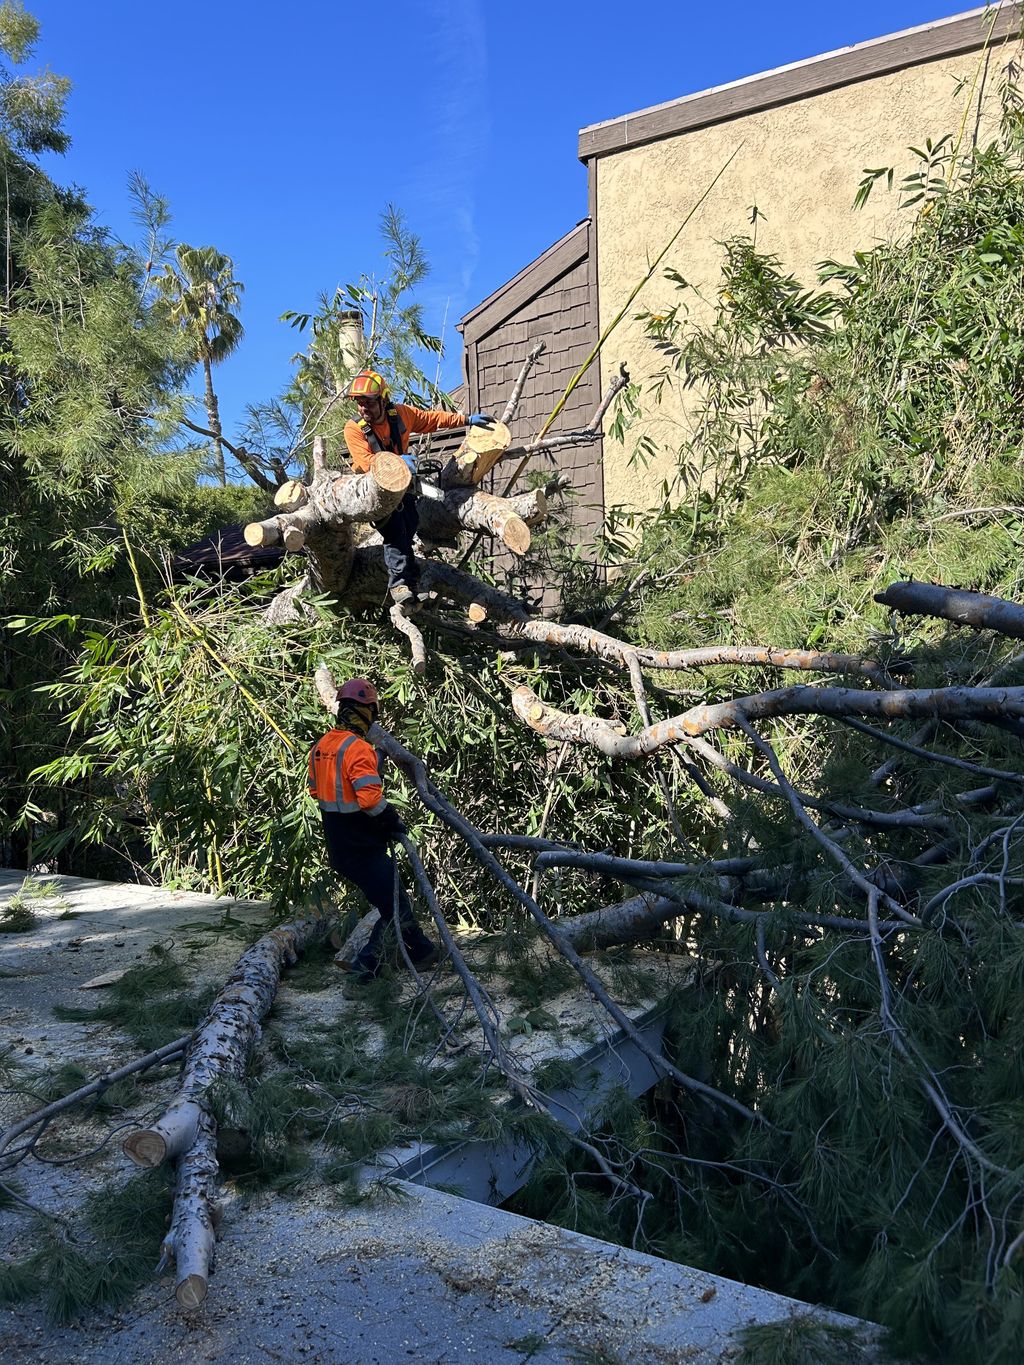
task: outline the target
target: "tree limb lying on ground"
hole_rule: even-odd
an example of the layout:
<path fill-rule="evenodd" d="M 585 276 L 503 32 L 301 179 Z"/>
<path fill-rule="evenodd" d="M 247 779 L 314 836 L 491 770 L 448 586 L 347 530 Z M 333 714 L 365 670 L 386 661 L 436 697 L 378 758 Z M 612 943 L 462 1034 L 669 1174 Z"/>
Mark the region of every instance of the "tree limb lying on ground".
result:
<path fill-rule="evenodd" d="M 176 1297 L 181 1307 L 194 1308 L 205 1300 L 214 1248 L 214 1200 L 217 1175 L 216 1126 L 207 1101 L 212 1088 L 222 1082 L 241 1079 L 260 1031 L 261 1021 L 272 1005 L 283 968 L 294 963 L 301 951 L 325 938 L 332 927 L 333 918 L 319 910 L 271 929 L 240 957 L 233 972 L 189 1042 L 177 1096 L 163 1116 L 148 1127 L 134 1131 L 124 1142 L 124 1152 L 138 1165 L 149 1169 L 176 1158 L 178 1165 L 172 1220 L 164 1244 L 161 1264 L 177 1263 Z"/>

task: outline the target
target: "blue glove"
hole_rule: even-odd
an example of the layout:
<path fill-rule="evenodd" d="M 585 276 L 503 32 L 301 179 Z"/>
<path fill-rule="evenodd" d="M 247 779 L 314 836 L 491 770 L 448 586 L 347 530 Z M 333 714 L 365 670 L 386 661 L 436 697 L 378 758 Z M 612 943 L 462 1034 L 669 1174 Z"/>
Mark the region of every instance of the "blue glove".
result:
<path fill-rule="evenodd" d="M 407 452 L 401 456 L 411 474 L 415 475 L 417 470 L 417 456 L 411 452 Z"/>
<path fill-rule="evenodd" d="M 466 425 L 469 427 L 492 427 L 496 425 L 496 419 L 488 415 L 482 414 L 473 414 L 467 417 Z"/>

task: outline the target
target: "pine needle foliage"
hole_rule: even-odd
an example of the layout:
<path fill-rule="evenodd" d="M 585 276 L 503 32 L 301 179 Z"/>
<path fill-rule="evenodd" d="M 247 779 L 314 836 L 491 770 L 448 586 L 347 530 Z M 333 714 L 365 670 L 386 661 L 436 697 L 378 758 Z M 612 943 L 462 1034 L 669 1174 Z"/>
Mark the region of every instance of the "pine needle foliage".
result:
<path fill-rule="evenodd" d="M 219 1155 L 225 1175 L 244 1191 L 266 1188 L 289 1192 L 317 1177 L 352 1193 L 364 1164 L 386 1147 L 417 1141 L 442 1141 L 482 1133 L 492 1137 L 500 1131 L 491 1097 L 494 1082 L 482 1077 L 478 1057 L 437 1058 L 435 1021 L 425 1014 L 413 1023 L 395 1008 L 396 985 L 386 977 L 376 999 L 391 1027 L 382 1048 L 370 1047 L 367 1026 L 346 1018 L 313 1037 L 296 1038 L 272 1025 L 268 1030 L 269 1055 L 260 1057 L 244 1082 L 224 1082 L 210 1095 L 223 1149 Z"/>
<path fill-rule="evenodd" d="M 33 1235 L 33 1252 L 20 1261 L 5 1260 L 0 1263 L 0 1303 L 14 1303 L 41 1297 L 48 1320 L 61 1326 L 99 1308 L 113 1308 L 129 1299 L 151 1276 L 170 1213 L 173 1195 L 170 1179 L 163 1171 L 135 1177 L 122 1185 L 112 1184 L 88 1196 L 83 1228 L 71 1233 L 49 1222 L 39 1222 Z"/>
<path fill-rule="evenodd" d="M 190 982 L 185 969 L 162 945 L 153 945 L 154 961 L 133 968 L 106 990 L 104 1000 L 92 1008 L 54 1005 L 54 1017 L 65 1021 L 106 1022 L 118 1025 L 136 1042 L 142 1052 L 148 1052 L 159 1048 L 188 1032 L 204 1017 L 216 992 L 216 986 L 197 992 L 188 990 Z"/>
<path fill-rule="evenodd" d="M 742 1345 L 736 1360 L 737 1365 L 869 1365 L 877 1359 L 877 1352 L 872 1346 L 858 1339 L 853 1330 L 832 1324 L 810 1315 L 796 1315 L 776 1323 L 756 1324 L 744 1328 L 740 1334 Z"/>
<path fill-rule="evenodd" d="M 21 893 L 17 893 L 7 901 L 0 913 L 0 932 L 9 934 L 29 932 L 37 924 L 37 916 L 27 898 Z"/>
<path fill-rule="evenodd" d="M 681 931 L 700 968 L 699 982 L 678 1001 L 667 1044 L 679 1067 L 760 1111 L 772 1126 L 745 1124 L 667 1086 L 606 1116 L 603 1140 L 629 1179 L 651 1194 L 638 1228 L 636 1206 L 575 1151 L 548 1163 L 522 1198 L 524 1211 L 553 1210 L 557 1221 L 885 1324 L 901 1356 L 1009 1365 L 1024 1355 L 1024 1158 L 1019 994 L 1024 970 L 1024 860 L 1020 738 L 994 728 L 938 723 L 918 745 L 1012 775 L 975 798 L 986 777 L 894 750 L 833 720 L 793 718 L 758 724 L 792 784 L 819 801 L 925 814 L 936 827 L 858 824 L 811 809 L 857 868 L 885 868 L 925 927 L 884 932 L 876 954 L 868 932 L 806 931 L 797 915 L 865 914 L 865 904 L 783 801 L 715 782 L 732 815 L 696 834 L 706 854 L 756 852 L 769 880 L 752 908 L 765 912 L 763 949 L 751 924 L 692 913 Z M 874 652 L 919 687 L 1021 681 L 1014 643 L 928 620 L 890 619 L 872 597 L 896 578 L 931 579 L 1020 600 L 1024 318 L 1024 125 L 1011 83 L 1000 134 L 993 144 L 956 155 L 951 138 L 926 145 L 921 167 L 901 188 L 909 207 L 901 237 L 845 264 L 825 263 L 817 286 L 806 289 L 749 238 L 726 242 L 719 299 L 710 317 L 694 306 L 680 276 L 678 308 L 643 320 L 665 364 L 656 386 L 684 396 L 693 435 L 677 452 L 675 497 L 648 526 L 636 560 L 684 566 L 667 589 L 644 598 L 632 627 L 646 643 L 675 648 L 727 642 Z M 843 1359 L 842 1348 L 795 1327 L 748 1341 L 747 1359 Z M 750 669 L 721 670 L 692 701 L 784 685 Z M 770 778 L 745 736 L 716 735 L 725 758 Z M 890 733 L 909 742 L 920 727 L 897 722 Z M 890 756 L 897 760 L 884 780 L 872 774 Z M 682 709 L 660 695 L 657 716 Z"/>

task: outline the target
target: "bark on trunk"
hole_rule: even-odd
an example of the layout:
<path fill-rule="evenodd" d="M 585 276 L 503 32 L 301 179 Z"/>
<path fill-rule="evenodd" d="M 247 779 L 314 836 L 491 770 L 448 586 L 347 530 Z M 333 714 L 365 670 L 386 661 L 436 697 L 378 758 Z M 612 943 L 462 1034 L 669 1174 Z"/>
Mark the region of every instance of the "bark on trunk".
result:
<path fill-rule="evenodd" d="M 217 1081 L 241 1078 L 251 1051 L 259 1036 L 261 1022 L 274 1000 L 283 967 L 293 965 L 302 949 L 324 938 L 330 929 L 330 921 L 317 913 L 271 930 L 240 957 L 230 978 L 218 995 L 188 1048 L 178 1096 L 160 1120 L 147 1128 L 133 1132 L 124 1142 L 124 1152 L 138 1165 L 151 1168 L 184 1153 L 195 1139 L 206 1094 Z"/>
<path fill-rule="evenodd" d="M 187 1150 L 195 1138 L 202 1112 L 201 1105 L 189 1099 L 179 1099 L 150 1127 L 132 1132 L 123 1143 L 123 1151 L 135 1164 L 145 1169 L 153 1169 Z"/>
<path fill-rule="evenodd" d="M 530 526 L 542 522 L 546 515 L 546 498 L 540 489 L 509 500 L 476 489 L 455 489 L 446 493 L 443 500 L 420 499 L 420 540 L 434 544 L 455 544 L 462 531 L 485 531 L 501 542 L 516 555 L 525 555 L 531 544 Z"/>
<path fill-rule="evenodd" d="M 303 580 L 275 598 L 266 615 L 274 624 L 295 620 L 301 615 L 300 593 L 306 588 L 344 601 L 355 553 L 357 523 L 383 521 L 401 503 L 412 477 L 401 458 L 386 452 L 376 457 L 368 473 L 347 475 L 325 468 L 322 443 L 314 445 L 314 475 L 309 487 L 293 483 L 284 497 L 293 508 L 245 527 L 245 540 L 252 545 L 284 544 L 288 550 L 306 549 L 307 569 Z"/>
<path fill-rule="evenodd" d="M 566 713 L 544 703 L 528 686 L 522 684 L 511 693 L 514 712 L 531 728 L 551 739 L 587 744 L 612 757 L 640 759 L 664 747 L 723 728 L 743 728 L 752 721 L 788 715 L 856 716 L 895 719 L 940 717 L 944 719 L 975 719 L 998 725 L 1018 721 L 1024 714 L 1024 688 L 964 688 L 893 690 L 881 693 L 835 688 L 795 687 L 764 692 L 722 703 L 701 705 L 652 726 L 635 735 L 626 735 L 599 718 Z"/>
<path fill-rule="evenodd" d="M 340 946 L 333 960 L 336 966 L 345 971 L 352 970 L 355 960 L 369 941 L 381 917 L 378 910 L 372 908 L 359 921 L 351 933 Z"/>
<path fill-rule="evenodd" d="M 283 967 L 294 964 L 301 950 L 326 937 L 333 921 L 317 912 L 271 930 L 240 957 L 231 976 L 189 1044 L 178 1097 L 156 1124 L 128 1135 L 123 1150 L 134 1163 L 149 1169 L 177 1156 L 178 1165 L 171 1225 L 163 1244 L 160 1269 L 175 1261 L 177 1301 L 184 1308 L 197 1308 L 206 1298 L 215 1242 L 216 1126 L 206 1100 L 212 1085 L 227 1079 L 240 1080 L 259 1034 L 261 1022 L 276 995 Z"/>
<path fill-rule="evenodd" d="M 212 364 L 208 351 L 203 349 L 203 363 L 205 383 L 205 403 L 210 427 L 214 434 L 215 456 L 215 466 L 220 485 L 226 486 L 226 473 L 218 402 L 212 382 Z"/>
<path fill-rule="evenodd" d="M 529 620 L 528 614 L 520 602 L 445 562 L 431 559 L 420 561 L 420 588 L 462 606 L 477 602 L 483 604 L 495 620 Z M 387 578 L 381 545 L 361 546 L 354 551 L 348 580 L 344 594 L 344 606 L 355 611 L 381 606 L 387 598 Z"/>
<path fill-rule="evenodd" d="M 987 629 L 1012 638 L 1024 639 L 1024 607 L 1003 599 L 971 591 L 935 584 L 916 582 L 897 582 L 875 596 L 876 601 L 892 610 L 907 614 L 932 616 L 976 629 Z"/>
<path fill-rule="evenodd" d="M 174 1201 L 170 1228 L 161 1247 L 160 1271 L 174 1262 L 176 1275 L 176 1300 L 183 1309 L 196 1309 L 206 1300 L 215 1252 L 215 1213 L 214 1194 L 218 1171 L 216 1152 L 216 1128 L 212 1117 L 206 1109 L 200 1109 L 191 1145 L 178 1164 Z"/>
<path fill-rule="evenodd" d="M 686 913 L 686 906 L 677 900 L 645 894 L 641 894 L 624 902 L 555 921 L 556 928 L 561 937 L 581 952 L 600 950 L 650 939 L 664 924 Z"/>

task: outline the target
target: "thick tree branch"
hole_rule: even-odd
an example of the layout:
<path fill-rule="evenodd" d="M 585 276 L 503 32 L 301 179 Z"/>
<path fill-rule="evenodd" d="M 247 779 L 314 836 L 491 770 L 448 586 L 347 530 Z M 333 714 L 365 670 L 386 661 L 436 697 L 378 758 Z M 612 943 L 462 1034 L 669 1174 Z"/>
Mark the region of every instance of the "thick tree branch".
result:
<path fill-rule="evenodd" d="M 534 365 L 546 348 L 546 342 L 542 339 L 533 345 L 526 358 L 514 385 L 500 419 L 503 424 L 510 425 L 515 417 L 526 381 Z"/>
<path fill-rule="evenodd" d="M 586 743 L 613 757 L 640 758 L 670 744 L 726 728 L 744 729 L 749 722 L 791 715 L 856 716 L 896 719 L 939 716 L 944 719 L 971 718 L 994 724 L 1008 718 L 1017 722 L 1024 714 L 1024 688 L 960 688 L 895 690 L 879 693 L 847 689 L 800 686 L 755 694 L 725 702 L 703 704 L 650 727 L 634 737 L 618 734 L 607 722 L 591 717 L 570 715 L 542 702 L 530 688 L 522 684 L 512 692 L 513 710 L 529 726 L 547 737 Z"/>
<path fill-rule="evenodd" d="M 931 616 L 976 629 L 987 629 L 1012 638 L 1024 639 L 1024 607 L 1001 598 L 939 584 L 900 581 L 874 596 L 876 601 L 892 610 L 905 614 Z"/>
<path fill-rule="evenodd" d="M 278 461 L 275 472 L 281 476 L 273 480 L 269 478 L 244 446 L 235 446 L 220 433 L 216 433 L 191 421 L 187 418 L 181 416 L 180 421 L 182 425 L 196 433 L 217 441 L 228 450 L 255 484 L 268 493 L 273 493 L 286 476 L 286 472 Z"/>

